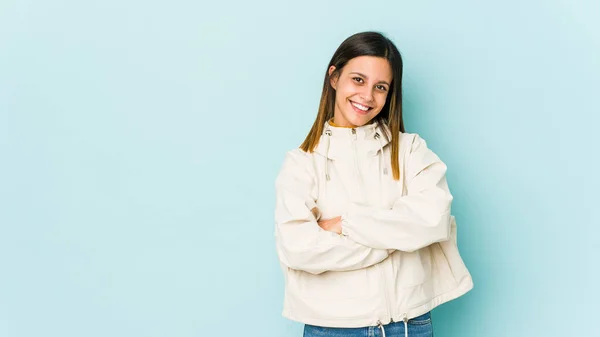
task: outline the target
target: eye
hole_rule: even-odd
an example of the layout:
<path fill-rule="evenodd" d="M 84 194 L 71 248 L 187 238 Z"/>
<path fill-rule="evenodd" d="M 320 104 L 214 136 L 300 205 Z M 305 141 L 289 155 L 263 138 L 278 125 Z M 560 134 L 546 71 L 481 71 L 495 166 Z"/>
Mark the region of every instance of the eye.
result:
<path fill-rule="evenodd" d="M 387 91 L 387 88 L 386 87 L 382 85 L 378 85 L 377 88 L 379 90 L 383 91 Z"/>
<path fill-rule="evenodd" d="M 362 78 L 358 77 L 353 77 L 353 80 L 359 83 L 363 83 L 364 82 Z"/>

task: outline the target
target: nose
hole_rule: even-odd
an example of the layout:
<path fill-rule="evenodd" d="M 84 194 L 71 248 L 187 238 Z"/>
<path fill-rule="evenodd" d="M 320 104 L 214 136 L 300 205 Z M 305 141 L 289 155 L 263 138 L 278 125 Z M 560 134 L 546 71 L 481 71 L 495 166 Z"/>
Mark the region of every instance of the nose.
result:
<path fill-rule="evenodd" d="M 371 87 L 367 87 L 365 86 L 361 94 L 362 97 L 361 98 L 365 100 L 367 102 L 372 102 L 374 98 L 373 95 L 373 88 Z"/>

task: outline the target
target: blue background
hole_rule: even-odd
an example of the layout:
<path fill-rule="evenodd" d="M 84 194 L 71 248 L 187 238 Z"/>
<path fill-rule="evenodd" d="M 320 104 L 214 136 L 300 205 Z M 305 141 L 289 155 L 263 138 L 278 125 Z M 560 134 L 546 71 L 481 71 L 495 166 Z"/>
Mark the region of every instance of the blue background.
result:
<path fill-rule="evenodd" d="M 397 44 L 405 60 L 404 96 L 407 131 L 420 133 L 449 166 L 448 180 L 455 199 L 453 208 L 459 224 L 459 246 L 476 284 L 472 292 L 433 311 L 436 336 L 600 336 L 594 317 L 599 302 L 598 279 L 599 196 L 600 30 L 597 1 L 292 1 L 74 1 L 0 1 L 0 10 L 0 337 L 74 336 L 241 336 L 256 337 L 301 336 L 301 324 L 282 319 L 283 280 L 275 253 L 273 232 L 274 180 L 286 151 L 299 145 L 314 120 L 327 63 L 342 39 L 362 30 L 381 30 Z"/>

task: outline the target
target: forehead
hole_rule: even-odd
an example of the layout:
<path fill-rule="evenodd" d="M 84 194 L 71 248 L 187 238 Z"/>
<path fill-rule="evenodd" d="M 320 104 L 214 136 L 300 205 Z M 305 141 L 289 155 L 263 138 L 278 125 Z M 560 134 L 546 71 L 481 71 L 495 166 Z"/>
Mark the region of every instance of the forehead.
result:
<path fill-rule="evenodd" d="M 372 56 L 361 56 L 353 58 L 349 61 L 344 68 L 344 72 L 349 73 L 353 72 L 357 72 L 365 75 L 371 79 L 375 81 L 384 81 L 391 82 L 392 78 L 392 72 L 391 67 L 388 60 L 384 58 Z"/>

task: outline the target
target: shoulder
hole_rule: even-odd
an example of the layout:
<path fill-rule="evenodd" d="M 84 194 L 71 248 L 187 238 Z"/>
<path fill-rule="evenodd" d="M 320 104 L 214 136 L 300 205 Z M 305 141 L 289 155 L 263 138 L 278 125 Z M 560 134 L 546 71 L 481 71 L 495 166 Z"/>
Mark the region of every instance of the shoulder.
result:
<path fill-rule="evenodd" d="M 312 166 L 311 153 L 308 153 L 299 148 L 295 148 L 286 152 L 276 180 L 277 185 L 285 181 L 296 180 L 301 180 L 310 179 L 309 173 Z"/>
<path fill-rule="evenodd" d="M 285 154 L 283 162 L 283 166 L 290 165 L 294 165 L 305 166 L 309 164 L 311 159 L 312 154 L 306 152 L 299 148 L 295 148 L 291 150 L 288 150 Z"/>
<path fill-rule="evenodd" d="M 425 140 L 417 133 L 412 133 L 400 132 L 399 140 L 400 148 L 400 153 L 409 154 L 420 150 L 427 149 L 427 144 Z"/>
<path fill-rule="evenodd" d="M 400 160 L 405 163 L 407 170 L 414 175 L 424 169 L 435 165 L 445 171 L 446 166 L 437 154 L 428 147 L 426 140 L 416 133 L 401 133 L 400 144 Z"/>

